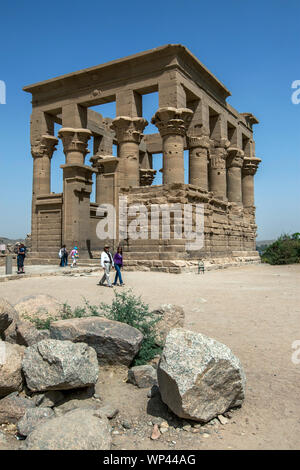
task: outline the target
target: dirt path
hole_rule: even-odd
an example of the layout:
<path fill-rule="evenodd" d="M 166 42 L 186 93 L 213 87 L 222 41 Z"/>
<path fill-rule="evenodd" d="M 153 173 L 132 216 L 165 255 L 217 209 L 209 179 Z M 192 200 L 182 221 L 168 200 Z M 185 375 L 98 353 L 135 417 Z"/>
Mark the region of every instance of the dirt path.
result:
<path fill-rule="evenodd" d="M 97 388 L 102 398 L 116 405 L 120 411 L 118 420 L 126 419 L 131 421 L 131 428 L 114 435 L 114 449 L 247 449 L 300 449 L 300 402 L 299 398 L 300 366 L 292 362 L 292 343 L 300 338 L 300 294 L 299 290 L 300 266 L 273 267 L 265 265 L 255 265 L 208 272 L 202 275 L 184 273 L 180 275 L 144 272 L 124 272 L 126 285 L 153 307 L 167 302 L 184 306 L 186 317 L 186 328 L 201 332 L 228 345 L 241 360 L 247 376 L 247 394 L 244 406 L 234 412 L 232 417 L 226 425 L 207 426 L 208 437 L 197 432 L 177 431 L 174 426 L 157 441 L 150 441 L 151 423 L 166 411 L 161 403 L 147 397 L 147 389 L 141 390 L 124 382 L 124 372 L 103 371 Z M 111 302 L 114 290 L 97 286 L 99 276 L 93 274 L 77 277 L 52 277 L 25 279 L 21 281 L 11 281 L 0 284 L 0 295 L 15 304 L 24 296 L 42 293 L 53 295 L 61 301 L 67 301 L 73 306 L 83 303 L 82 296 L 95 304 L 102 301 Z"/>

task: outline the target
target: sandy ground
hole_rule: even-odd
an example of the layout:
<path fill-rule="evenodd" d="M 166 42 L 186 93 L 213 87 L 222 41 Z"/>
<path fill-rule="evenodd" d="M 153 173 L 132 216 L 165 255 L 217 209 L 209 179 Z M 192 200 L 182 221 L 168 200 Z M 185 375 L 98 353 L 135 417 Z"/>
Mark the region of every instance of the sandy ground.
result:
<path fill-rule="evenodd" d="M 103 372 L 97 385 L 97 390 L 103 399 L 117 406 L 120 410 L 119 419 L 130 419 L 133 424 L 132 428 L 114 436 L 114 448 L 121 449 L 300 449 L 300 401 L 299 397 L 300 365 L 292 363 L 292 343 L 300 338 L 300 294 L 299 289 L 300 265 L 284 266 L 254 265 L 207 272 L 203 275 L 185 273 L 180 275 L 144 272 L 124 272 L 125 284 L 153 308 L 165 302 L 184 306 L 186 318 L 185 327 L 212 337 L 228 345 L 241 360 L 247 376 L 247 395 L 243 407 L 235 411 L 227 424 L 207 427 L 209 437 L 172 428 L 157 441 L 150 441 L 151 422 L 166 412 L 163 405 L 147 398 L 147 389 L 141 390 L 124 382 L 125 372 Z M 74 306 L 82 304 L 85 296 L 91 303 L 110 302 L 114 295 L 114 289 L 96 286 L 100 275 L 93 273 L 88 275 L 44 277 L 5 282 L 0 284 L 0 296 L 13 303 L 18 302 L 22 297 L 39 293 L 49 294 Z M 144 428 L 139 430 L 139 423 L 144 423 Z"/>

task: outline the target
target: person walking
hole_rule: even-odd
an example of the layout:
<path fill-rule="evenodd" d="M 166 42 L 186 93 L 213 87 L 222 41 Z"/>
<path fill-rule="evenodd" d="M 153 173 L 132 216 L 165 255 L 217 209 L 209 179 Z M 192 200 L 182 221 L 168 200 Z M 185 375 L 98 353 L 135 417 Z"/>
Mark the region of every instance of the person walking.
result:
<path fill-rule="evenodd" d="M 121 274 L 121 269 L 123 266 L 123 262 L 122 247 L 118 246 L 117 251 L 115 254 L 113 259 L 114 265 L 116 272 L 114 281 L 113 285 L 116 286 L 117 284 L 117 280 L 119 279 L 120 286 L 123 286 L 124 284 Z"/>
<path fill-rule="evenodd" d="M 70 256 L 71 255 L 72 262 L 71 267 L 77 266 L 77 259 L 79 258 L 79 254 L 77 246 L 73 246 L 75 247 L 71 250 Z"/>
<path fill-rule="evenodd" d="M 114 264 L 112 256 L 110 252 L 109 251 L 109 245 L 105 245 L 103 250 L 101 254 L 101 259 L 100 263 L 104 271 L 104 273 L 98 284 L 99 285 L 103 286 L 105 281 L 107 282 L 108 286 L 109 287 L 113 287 L 110 280 L 110 271 L 113 266 L 114 268 Z"/>
<path fill-rule="evenodd" d="M 59 255 L 61 261 L 60 262 L 60 266 L 63 267 L 68 265 L 68 252 L 66 248 L 66 244 L 65 246 L 64 244 L 60 250 Z"/>
<path fill-rule="evenodd" d="M 20 274 L 26 273 L 24 271 L 24 262 L 26 255 L 26 248 L 24 244 L 22 243 L 18 246 L 17 257 L 17 265 L 18 269 L 17 273 Z"/>

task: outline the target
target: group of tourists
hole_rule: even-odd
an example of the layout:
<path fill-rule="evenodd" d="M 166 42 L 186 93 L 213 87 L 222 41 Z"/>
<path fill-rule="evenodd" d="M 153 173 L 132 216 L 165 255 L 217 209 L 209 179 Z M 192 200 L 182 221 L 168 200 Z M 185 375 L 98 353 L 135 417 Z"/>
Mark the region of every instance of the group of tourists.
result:
<path fill-rule="evenodd" d="M 100 264 L 104 271 L 103 275 L 98 285 L 104 286 L 106 281 L 108 287 L 112 287 L 118 285 L 118 280 L 120 286 L 123 286 L 124 284 L 121 273 L 121 270 L 123 266 L 123 259 L 122 248 L 119 246 L 114 256 L 113 257 L 109 250 L 109 245 L 105 245 L 101 257 Z M 79 257 L 78 247 L 76 245 L 70 252 L 66 249 L 66 245 L 63 245 L 59 251 L 60 265 L 62 267 L 68 266 L 68 261 L 69 255 L 72 260 L 71 267 L 75 267 L 77 265 L 77 261 Z M 110 276 L 110 272 L 113 267 L 116 272 L 114 281 L 115 282 L 111 283 Z"/>
<path fill-rule="evenodd" d="M 100 263 L 104 271 L 103 275 L 98 284 L 99 285 L 103 286 L 106 280 L 108 287 L 112 287 L 117 285 L 117 281 L 119 280 L 119 286 L 123 286 L 124 284 L 121 273 L 121 270 L 123 266 L 123 261 L 122 248 L 119 246 L 113 258 L 109 250 L 109 245 L 105 245 L 103 252 L 101 254 L 101 258 Z M 116 271 L 114 282 L 111 284 L 110 277 L 110 272 L 113 267 Z"/>
<path fill-rule="evenodd" d="M 59 252 L 60 264 L 61 268 L 62 267 L 68 266 L 68 262 L 69 254 L 72 260 L 71 267 L 71 268 L 77 265 L 77 261 L 79 257 L 79 254 L 77 246 L 74 246 L 74 247 L 69 253 L 67 249 L 66 250 L 66 245 L 63 245 Z"/>

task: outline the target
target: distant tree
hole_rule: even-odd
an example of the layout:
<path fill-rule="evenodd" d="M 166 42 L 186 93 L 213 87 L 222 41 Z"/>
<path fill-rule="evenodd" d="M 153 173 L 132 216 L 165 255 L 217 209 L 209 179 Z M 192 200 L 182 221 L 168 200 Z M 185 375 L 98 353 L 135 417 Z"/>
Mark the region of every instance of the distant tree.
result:
<path fill-rule="evenodd" d="M 287 234 L 281 235 L 277 240 L 266 248 L 263 252 L 262 257 L 262 261 L 274 265 L 278 265 L 298 263 L 300 262 L 300 233 L 297 232 L 291 235 Z"/>

